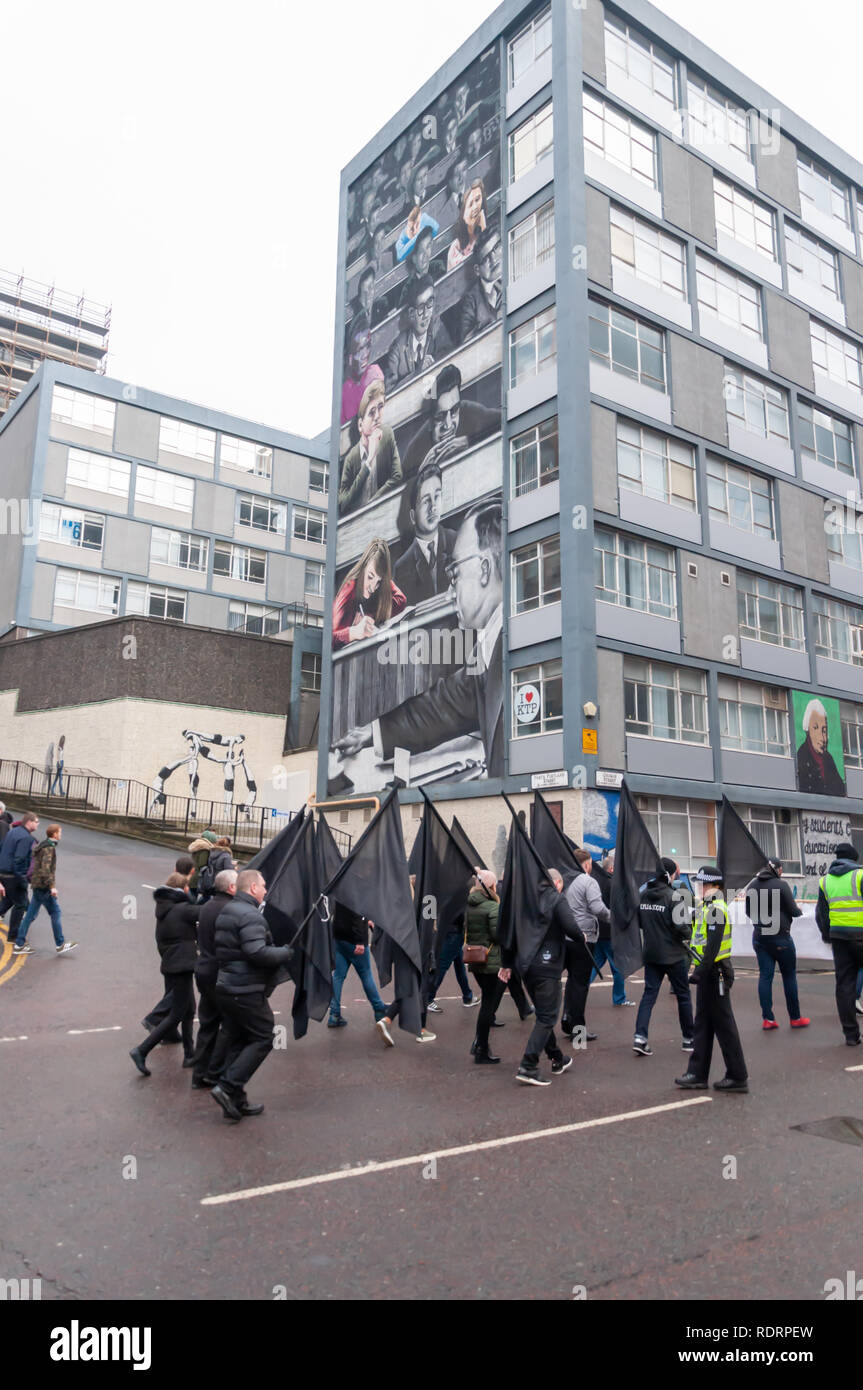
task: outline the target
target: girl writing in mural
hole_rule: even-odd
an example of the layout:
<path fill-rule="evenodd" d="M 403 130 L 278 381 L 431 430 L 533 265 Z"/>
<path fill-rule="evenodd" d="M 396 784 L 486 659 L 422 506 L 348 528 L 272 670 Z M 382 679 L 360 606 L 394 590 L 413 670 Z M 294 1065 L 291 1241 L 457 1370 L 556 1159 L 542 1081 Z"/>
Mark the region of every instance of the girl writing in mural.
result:
<path fill-rule="evenodd" d="M 404 609 L 407 601 L 405 595 L 392 580 L 389 546 L 379 537 L 373 539 L 346 577 L 335 598 L 333 606 L 333 645 L 335 649 L 370 636 L 393 616 Z"/>

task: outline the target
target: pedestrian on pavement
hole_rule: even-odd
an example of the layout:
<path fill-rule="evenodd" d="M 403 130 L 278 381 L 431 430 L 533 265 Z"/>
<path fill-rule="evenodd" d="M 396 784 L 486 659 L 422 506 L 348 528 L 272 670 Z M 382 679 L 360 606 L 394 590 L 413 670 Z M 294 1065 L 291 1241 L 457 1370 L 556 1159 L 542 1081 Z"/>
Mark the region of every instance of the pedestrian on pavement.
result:
<path fill-rule="evenodd" d="M 693 1047 L 694 1023 L 688 975 L 690 955 L 687 945 L 692 930 L 691 911 L 685 898 L 672 886 L 678 875 L 678 868 L 673 859 L 664 858 L 660 861 L 662 873 L 648 882 L 641 894 L 639 906 L 639 924 L 642 934 L 642 951 L 644 966 L 644 988 L 636 1019 L 633 1049 L 636 1054 L 650 1056 L 654 1053 L 648 1042 L 650 1018 L 664 978 L 668 979 L 677 1001 L 683 1051 L 691 1052 Z"/>
<path fill-rule="evenodd" d="M 156 926 L 155 938 L 160 957 L 162 973 L 170 985 L 170 1010 L 139 1046 L 130 1050 L 130 1056 L 142 1075 L 150 1076 L 145 1060 L 152 1049 L 179 1025 L 181 1029 L 184 1055 L 183 1067 L 192 1067 L 194 1058 L 193 1022 L 194 1016 L 194 973 L 196 962 L 196 926 L 200 909 L 193 901 L 188 891 L 188 880 L 175 873 L 168 876 L 166 884 L 154 891 Z"/>
<path fill-rule="evenodd" d="M 759 968 L 758 994 L 762 1013 L 762 1027 L 764 1031 L 775 1031 L 779 1026 L 773 1011 L 773 983 L 776 965 L 779 965 L 791 1028 L 809 1027 L 810 1019 L 801 1016 L 798 993 L 795 944 L 791 934 L 791 921 L 802 914 L 789 885 L 782 877 L 782 862 L 774 857 L 761 869 L 746 891 L 746 912 L 753 925 L 753 945 Z"/>
<path fill-rule="evenodd" d="M 625 979 L 616 966 L 611 939 L 611 924 L 610 920 L 599 920 L 598 937 L 591 947 L 591 951 L 596 967 L 591 973 L 590 984 L 597 978 L 603 964 L 608 962 L 612 975 L 612 1006 L 617 1007 L 636 1007 L 635 1001 L 627 998 Z M 600 865 L 606 876 L 598 885 L 604 905 L 611 911 L 611 878 L 614 872 L 615 851 L 611 850 L 602 860 Z"/>
<path fill-rule="evenodd" d="M 62 916 L 56 888 L 56 852 L 62 833 L 60 825 L 52 824 L 47 827 L 46 837 L 34 850 L 31 883 L 32 894 L 30 904 L 18 930 L 13 954 L 22 955 L 31 953 L 33 949 L 26 940 L 29 927 L 43 907 L 48 914 L 51 922 L 56 952 L 59 956 L 76 949 L 78 942 L 64 940 L 62 928 Z"/>
<path fill-rule="evenodd" d="M 190 882 L 190 892 L 194 899 L 198 896 L 199 888 L 199 875 L 208 862 L 210 853 L 217 841 L 216 833 L 211 829 L 206 829 L 201 836 L 192 841 L 188 847 L 188 854 L 192 858 L 194 866 Z"/>
<path fill-rule="evenodd" d="M 565 1058 L 557 1043 L 554 1030 L 560 1013 L 562 993 L 561 978 L 566 961 L 566 946 L 568 942 L 583 943 L 583 938 L 570 906 L 563 892 L 563 878 L 557 869 L 549 867 L 546 871 L 551 882 L 543 882 L 540 887 L 540 910 L 543 922 L 547 923 L 545 934 L 522 978 L 533 1000 L 536 1012 L 534 1025 L 516 1075 L 519 1083 L 547 1087 L 551 1082 L 539 1073 L 539 1059 L 543 1050 L 551 1061 L 553 1074 L 560 1074 L 572 1065 L 572 1057 Z M 501 948 L 502 966 L 498 976 L 504 983 L 508 983 L 514 952 Z"/>
<path fill-rule="evenodd" d="M 250 1103 L 245 1089 L 248 1082 L 272 1050 L 274 1019 L 268 996 L 287 974 L 287 966 L 294 952 L 290 946 L 275 946 L 261 908 L 266 896 L 266 882 L 258 870 L 243 870 L 238 875 L 234 900 L 222 910 L 216 921 L 215 938 L 218 973 L 215 993 L 227 1041 L 226 1056 L 218 1084 L 210 1093 L 228 1118 L 234 1122 L 262 1113 L 264 1105 Z"/>
<path fill-rule="evenodd" d="M 697 985 L 694 1030 L 694 1046 L 687 1072 L 674 1081 L 681 1089 L 707 1089 L 714 1039 L 719 1042 L 726 1068 L 726 1075 L 713 1086 L 718 1091 L 747 1092 L 748 1088 L 747 1070 L 731 1005 L 730 991 L 734 981 L 734 971 L 731 962 L 732 926 L 721 875 L 715 866 L 702 866 L 696 875 L 702 894 L 702 902 L 696 911 L 689 946 L 696 963 L 689 981 Z"/>
<path fill-rule="evenodd" d="M 235 869 L 235 862 L 231 853 L 231 843 L 229 837 L 220 837 L 215 842 L 209 853 L 207 861 L 200 870 L 197 883 L 198 891 L 198 901 L 203 904 L 211 898 L 215 890 L 215 879 L 221 871 Z"/>
<path fill-rule="evenodd" d="M 465 1008 L 471 1008 L 480 1003 L 479 997 L 474 995 L 462 957 L 465 934 L 465 914 L 460 914 L 455 920 L 443 940 L 440 953 L 440 961 L 435 981 L 429 997 L 428 1011 L 434 1013 L 444 1012 L 436 1000 L 436 995 L 450 967 L 454 968 L 456 978 L 462 997 L 462 1003 Z"/>
<path fill-rule="evenodd" d="M 361 981 L 365 995 L 373 1010 L 375 1022 L 386 1014 L 387 1005 L 382 999 L 373 975 L 368 944 L 369 929 L 372 924 L 364 917 L 337 902 L 334 913 L 333 934 L 335 957 L 333 976 L 333 988 L 328 1021 L 328 1028 L 340 1028 L 348 1025 L 341 1013 L 341 998 L 344 982 L 351 967 L 355 969 Z"/>
<path fill-rule="evenodd" d="M 24 813 L 19 821 L 13 822 L 0 847 L 0 882 L 5 892 L 0 901 L 0 918 L 9 912 L 8 941 L 14 944 L 28 905 L 28 886 L 33 854 L 37 843 L 35 832 L 39 825 L 39 819 L 35 812 L 28 811 Z"/>
<path fill-rule="evenodd" d="M 53 780 L 48 793 L 49 797 L 54 793 L 54 789 L 59 783 L 59 795 L 64 796 L 63 775 L 65 756 L 65 735 L 60 737 L 57 747 L 56 756 L 56 766 Z"/>
<path fill-rule="evenodd" d="M 197 958 L 195 966 L 195 980 L 198 990 L 198 1031 L 193 1061 L 191 1089 L 212 1089 L 217 1083 L 227 1049 L 227 1039 L 220 1029 L 222 1014 L 215 992 L 218 970 L 215 942 L 216 923 L 222 911 L 233 901 L 236 892 L 237 870 L 225 868 L 216 877 L 213 896 L 200 908 L 197 929 Z"/>
<path fill-rule="evenodd" d="M 469 957 L 469 968 L 477 983 L 481 997 L 473 1055 L 475 1064 L 498 1064 L 501 1059 L 491 1053 L 489 1043 L 491 1026 L 506 988 L 504 981 L 500 978 L 501 958 L 497 927 L 499 910 L 499 899 L 496 889 L 494 872 L 477 868 L 476 878 L 469 894 L 465 917 L 463 948 Z"/>
<path fill-rule="evenodd" d="M 170 1013 L 171 1003 L 171 989 L 169 985 L 157 1005 L 151 1009 L 141 1024 L 147 1032 L 151 1031 Z M 194 862 L 187 853 L 179 856 L 175 862 L 174 872 L 189 880 L 194 870 Z M 162 1039 L 162 1044 L 174 1045 L 182 1042 L 180 1030 L 175 1028 Z"/>
<path fill-rule="evenodd" d="M 589 1032 L 586 1027 L 585 1010 L 594 963 L 591 948 L 598 938 L 600 922 L 610 923 L 610 912 L 604 903 L 597 881 L 592 875 L 593 858 L 587 849 L 580 849 L 575 852 L 576 861 L 582 866 L 582 872 L 574 876 L 566 890 L 566 897 L 581 933 L 580 941 L 566 943 L 567 981 L 564 996 L 561 1030 L 580 1045 L 583 1038 L 589 1041 L 595 1040 L 597 1035 Z"/>
<path fill-rule="evenodd" d="M 0 801 L 0 845 L 1 847 L 12 824 L 13 818 L 11 813 L 7 810 L 4 802 Z"/>
<path fill-rule="evenodd" d="M 860 867 L 858 852 L 850 842 L 843 842 L 836 846 L 834 859 L 825 876 L 819 880 L 819 892 L 816 907 L 816 921 L 823 940 L 831 946 L 834 960 L 836 1005 L 846 1044 L 856 1046 L 861 1042 L 859 1018 L 855 1008 L 855 997 L 858 972 L 863 966 L 863 873 Z"/>

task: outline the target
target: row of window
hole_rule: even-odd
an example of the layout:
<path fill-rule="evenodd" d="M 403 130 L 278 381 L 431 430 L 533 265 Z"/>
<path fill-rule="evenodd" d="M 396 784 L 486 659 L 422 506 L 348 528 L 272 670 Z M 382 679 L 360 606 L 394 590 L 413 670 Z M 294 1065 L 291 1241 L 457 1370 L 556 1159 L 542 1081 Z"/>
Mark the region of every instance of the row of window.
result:
<path fill-rule="evenodd" d="M 51 420 L 59 425 L 80 428 L 113 439 L 116 405 L 115 401 L 55 384 L 52 395 Z M 217 435 L 215 431 L 171 417 L 160 416 L 159 451 L 173 454 L 208 464 L 215 464 Z M 273 451 L 271 447 L 222 433 L 220 437 L 220 465 L 265 478 L 271 478 Z M 310 460 L 310 490 L 326 496 L 328 489 L 328 465 L 320 461 Z"/>

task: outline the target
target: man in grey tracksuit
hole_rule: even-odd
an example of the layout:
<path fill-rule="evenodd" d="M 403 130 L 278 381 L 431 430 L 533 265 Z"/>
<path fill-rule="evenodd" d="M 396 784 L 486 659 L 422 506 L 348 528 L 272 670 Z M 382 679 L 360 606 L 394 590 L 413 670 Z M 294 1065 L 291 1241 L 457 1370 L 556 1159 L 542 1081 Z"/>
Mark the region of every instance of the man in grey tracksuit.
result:
<path fill-rule="evenodd" d="M 588 947 L 598 939 L 600 923 L 609 923 L 610 911 L 604 904 L 598 883 L 592 876 L 592 858 L 588 850 L 577 850 L 575 857 L 583 869 L 571 881 L 565 892 L 577 924 L 582 932 Z M 567 943 L 567 978 L 561 1027 L 563 1032 L 573 1035 L 576 1029 L 583 1029 L 587 1041 L 593 1041 L 596 1035 L 586 1031 L 585 1009 L 593 963 L 584 945 L 580 943 Z"/>

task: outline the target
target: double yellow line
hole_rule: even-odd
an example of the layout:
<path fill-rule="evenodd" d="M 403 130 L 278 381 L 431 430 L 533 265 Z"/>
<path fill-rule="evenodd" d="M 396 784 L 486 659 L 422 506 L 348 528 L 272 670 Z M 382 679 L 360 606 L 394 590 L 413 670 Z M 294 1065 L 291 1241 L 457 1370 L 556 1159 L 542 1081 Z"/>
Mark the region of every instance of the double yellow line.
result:
<path fill-rule="evenodd" d="M 0 987 L 7 982 L 24 966 L 27 959 L 26 955 L 13 956 L 13 945 L 8 940 L 8 927 L 2 926 L 0 930 Z"/>

